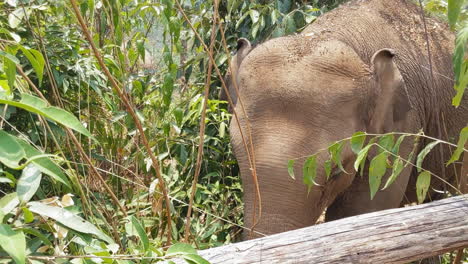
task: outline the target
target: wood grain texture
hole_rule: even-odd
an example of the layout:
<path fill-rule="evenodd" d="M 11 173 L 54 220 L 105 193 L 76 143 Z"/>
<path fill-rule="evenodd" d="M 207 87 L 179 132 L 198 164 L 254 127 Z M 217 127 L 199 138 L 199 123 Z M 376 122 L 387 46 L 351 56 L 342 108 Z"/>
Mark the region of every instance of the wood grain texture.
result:
<path fill-rule="evenodd" d="M 270 236 L 211 249 L 199 251 L 200 255 L 212 263 L 331 263 L 405 263 L 468 246 L 468 195 L 463 195 L 416 206 L 388 210 L 365 214 Z M 172 260 L 176 263 L 185 263 L 183 260 Z"/>

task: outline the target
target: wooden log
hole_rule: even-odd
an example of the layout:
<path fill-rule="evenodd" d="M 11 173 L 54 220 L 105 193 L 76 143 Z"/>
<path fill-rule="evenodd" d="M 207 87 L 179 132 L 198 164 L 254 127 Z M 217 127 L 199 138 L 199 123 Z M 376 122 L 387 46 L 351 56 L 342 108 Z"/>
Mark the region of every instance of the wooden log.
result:
<path fill-rule="evenodd" d="M 266 237 L 201 251 L 198 253 L 211 263 L 247 263 L 375 263 L 404 263 L 441 254 L 459 248 L 468 247 L 468 195 L 464 195 L 415 206 L 387 210 L 360 215 Z M 186 263 L 180 260 L 172 260 L 176 263 Z"/>

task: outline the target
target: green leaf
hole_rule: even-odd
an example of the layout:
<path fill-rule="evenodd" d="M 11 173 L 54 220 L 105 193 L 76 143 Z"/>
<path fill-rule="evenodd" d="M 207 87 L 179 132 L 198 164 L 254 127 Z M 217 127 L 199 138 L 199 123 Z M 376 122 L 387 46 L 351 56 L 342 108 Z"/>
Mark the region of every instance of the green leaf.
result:
<path fill-rule="evenodd" d="M 448 0 L 448 4 L 447 8 L 448 14 L 448 18 L 451 29 L 454 29 L 456 23 L 458 19 L 464 0 Z"/>
<path fill-rule="evenodd" d="M 330 152 L 331 159 L 338 167 L 342 171 L 346 173 L 347 173 L 344 169 L 341 162 L 341 153 L 344 145 L 344 141 L 340 141 L 342 142 L 336 142 L 328 148 L 329 154 Z"/>
<path fill-rule="evenodd" d="M 15 231 L 8 225 L 4 224 L 0 224 L 0 246 L 8 255 L 12 257 L 14 261 L 18 264 L 24 264 L 26 256 L 26 241 L 23 232 L 19 231 Z"/>
<path fill-rule="evenodd" d="M 17 195 L 15 191 L 14 193 L 7 194 L 3 197 L 0 200 L 0 216 L 3 216 L 7 215 L 9 213 L 19 205 L 19 200 Z M 0 224 L 3 220 L 2 217 L 0 219 Z"/>
<path fill-rule="evenodd" d="M 436 140 L 426 145 L 424 149 L 418 154 L 417 159 L 416 165 L 417 167 L 418 172 L 421 172 L 422 168 L 421 168 L 423 160 L 432 149 L 433 148 L 438 144 L 442 141 L 440 141 Z"/>
<path fill-rule="evenodd" d="M 468 126 L 466 127 L 465 127 L 461 130 L 459 139 L 457 145 L 457 147 L 455 151 L 450 159 L 447 163 L 447 165 L 449 165 L 454 162 L 458 160 L 459 160 L 460 156 L 463 152 L 464 151 L 464 147 L 468 139 Z"/>
<path fill-rule="evenodd" d="M 387 151 L 391 151 L 394 143 L 394 137 L 392 134 L 388 134 L 381 137 L 380 138 L 378 144 L 380 146 L 378 150 L 378 153 L 380 153 L 386 150 Z"/>
<path fill-rule="evenodd" d="M 7 166 L 7 167 L 15 169 L 20 167 L 21 160 L 25 158 L 25 153 L 23 149 L 17 142 L 14 137 L 10 135 L 2 130 L 0 130 L 0 162 Z"/>
<path fill-rule="evenodd" d="M 0 104 L 7 104 L 24 109 L 31 112 L 35 113 L 50 119 L 64 126 L 72 129 L 86 136 L 95 140 L 89 132 L 74 115 L 62 109 L 55 107 L 51 106 L 47 106 L 47 102 L 37 97 L 31 95 L 25 94 L 21 94 L 22 99 L 18 102 L 10 99 L 0 93 Z"/>
<path fill-rule="evenodd" d="M 382 152 L 373 158 L 370 163 L 369 170 L 369 178 L 370 192 L 370 196 L 371 200 L 373 199 L 376 193 L 380 187 L 381 181 L 382 178 L 386 171 L 387 167 L 387 154 L 386 152 Z"/>
<path fill-rule="evenodd" d="M 394 146 L 393 147 L 391 151 L 393 154 L 398 155 L 399 151 L 399 148 L 405 137 L 407 137 L 407 135 L 401 135 L 398 139 Z"/>
<path fill-rule="evenodd" d="M 326 179 L 328 180 L 331 174 L 332 165 L 332 161 L 330 160 L 326 160 L 324 163 L 324 168 L 326 175 Z"/>
<path fill-rule="evenodd" d="M 16 54 L 17 50 L 8 46 L 4 48 L 6 53 L 1 53 L 4 51 L 0 51 L 0 56 L 3 54 L 6 58 L 4 61 L 4 67 L 9 87 L 13 88 L 15 83 L 16 75 L 17 72 L 16 65 L 20 63 L 18 59 L 14 56 Z"/>
<path fill-rule="evenodd" d="M 132 216 L 131 219 L 133 226 L 137 232 L 143 245 L 145 252 L 148 251 L 149 247 L 149 240 L 143 227 L 138 220 L 134 217 L 136 216 Z"/>
<path fill-rule="evenodd" d="M 355 167 L 356 172 L 358 172 L 360 167 L 362 169 L 366 160 L 368 153 L 369 149 L 374 145 L 372 144 L 370 144 L 368 145 L 362 149 L 361 150 L 358 154 L 358 155 L 354 164 L 354 169 Z"/>
<path fill-rule="evenodd" d="M 20 64 L 19 60 L 13 55 L 4 51 L 0 50 L 0 56 L 4 57 L 5 58 L 9 61 L 15 64 L 16 66 L 16 64 Z"/>
<path fill-rule="evenodd" d="M 21 228 L 21 229 L 24 233 L 29 234 L 35 236 L 40 239 L 40 240 L 44 242 L 45 245 L 53 246 L 53 245 L 47 237 L 37 230 L 32 228 Z"/>
<path fill-rule="evenodd" d="M 431 175 L 428 171 L 424 170 L 424 171 L 420 173 L 417 179 L 416 184 L 416 189 L 418 201 L 418 203 L 423 203 L 425 199 L 426 195 L 430 185 Z"/>
<path fill-rule="evenodd" d="M 257 10 L 253 9 L 252 8 L 249 12 L 249 13 L 252 23 L 253 24 L 257 23 L 259 19 L 260 15 L 260 14 Z"/>
<path fill-rule="evenodd" d="M 456 90 L 456 94 L 452 99 L 452 105 L 456 107 L 460 105 L 462 99 L 466 88 L 468 84 L 468 60 L 465 60 L 462 65 L 458 83 L 455 83 L 454 88 Z"/>
<path fill-rule="evenodd" d="M 22 46 L 20 46 L 21 51 L 23 52 L 31 64 L 37 75 L 39 82 L 40 86 L 43 78 L 43 74 L 45 63 L 42 53 L 34 49 L 26 48 Z"/>
<path fill-rule="evenodd" d="M 303 182 L 308 186 L 309 190 L 315 182 L 314 182 L 316 175 L 317 164 L 316 163 L 316 155 L 312 155 L 305 160 L 303 167 Z"/>
<path fill-rule="evenodd" d="M 289 176 L 293 179 L 295 179 L 294 170 L 294 166 L 295 160 L 292 159 L 288 161 L 288 172 Z"/>
<path fill-rule="evenodd" d="M 464 62 L 464 57 L 465 53 L 466 45 L 468 41 L 468 26 L 466 26 L 460 30 L 457 34 L 455 45 L 455 48 L 452 60 L 453 60 L 455 83 L 455 85 L 459 84 L 461 75 L 462 75 L 462 69 Z"/>
<path fill-rule="evenodd" d="M 399 156 L 393 163 L 392 173 L 390 177 L 388 178 L 386 183 L 383 189 L 381 190 L 384 190 L 394 182 L 404 168 L 404 163 Z"/>
<path fill-rule="evenodd" d="M 366 134 L 363 132 L 358 132 L 354 133 L 350 140 L 351 148 L 354 153 L 358 154 L 362 148 L 366 138 Z"/>
<path fill-rule="evenodd" d="M 166 256 L 184 255 L 191 254 L 197 254 L 197 252 L 191 245 L 184 243 L 176 243 L 169 248 L 166 253 Z"/>
<path fill-rule="evenodd" d="M 71 188 L 71 185 L 67 177 L 63 172 L 62 168 L 55 163 L 47 157 L 43 157 L 41 158 L 33 159 L 32 162 L 35 166 L 36 165 L 41 172 L 50 176 L 54 179 L 62 183 L 69 188 Z M 37 156 L 43 155 L 44 154 L 26 142 L 21 139 L 17 139 L 17 141 L 21 146 L 25 152 L 27 159 L 31 159 Z"/>
<path fill-rule="evenodd" d="M 191 263 L 198 264 L 210 264 L 210 262 L 209 262 L 200 256 L 196 254 L 186 254 L 181 257 L 186 260 L 188 263 L 193 264 Z"/>
<path fill-rule="evenodd" d="M 28 202 L 30 212 L 49 217 L 55 220 L 65 226 L 76 231 L 87 234 L 92 234 L 102 240 L 112 244 L 116 243 L 113 240 L 92 224 L 85 220 L 79 216 L 63 208 L 46 205 L 39 202 Z"/>
<path fill-rule="evenodd" d="M 24 18 L 24 14 L 25 14 L 22 8 L 19 8 L 15 10 L 8 15 L 8 22 L 10 27 L 14 29 L 20 24 L 22 19 Z"/>
<path fill-rule="evenodd" d="M 34 216 L 30 210 L 26 207 L 22 207 L 23 215 L 25 222 L 26 223 L 30 223 L 34 221 Z"/>
<path fill-rule="evenodd" d="M 16 191 L 18 195 L 19 201 L 23 204 L 29 201 L 33 196 L 36 192 L 39 187 L 42 176 L 41 172 L 35 165 L 30 163 L 23 169 L 22 174 L 17 184 Z"/>

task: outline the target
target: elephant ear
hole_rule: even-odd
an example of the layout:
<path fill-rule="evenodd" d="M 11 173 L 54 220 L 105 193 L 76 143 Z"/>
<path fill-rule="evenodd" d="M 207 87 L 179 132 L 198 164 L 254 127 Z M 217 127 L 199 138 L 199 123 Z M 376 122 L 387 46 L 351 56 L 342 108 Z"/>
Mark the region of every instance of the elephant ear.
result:
<path fill-rule="evenodd" d="M 369 114 L 368 131 L 374 133 L 384 133 L 401 129 L 400 127 L 411 109 L 411 104 L 409 100 L 404 81 L 401 74 L 394 61 L 395 53 L 392 49 L 381 49 L 374 54 L 371 60 L 371 70 L 373 73 L 375 84 L 371 93 L 370 105 L 372 105 Z"/>
<path fill-rule="evenodd" d="M 229 66 L 228 72 L 225 77 L 225 83 L 228 89 L 230 96 L 232 100 L 233 106 L 235 106 L 237 102 L 237 94 L 236 90 L 238 89 L 238 74 L 240 66 L 245 57 L 249 54 L 252 49 L 252 45 L 248 40 L 244 38 L 240 38 L 237 43 L 237 50 L 236 54 L 232 57 L 231 62 Z M 223 89 L 221 89 L 220 96 L 220 100 L 228 101 L 228 97 L 226 91 Z"/>

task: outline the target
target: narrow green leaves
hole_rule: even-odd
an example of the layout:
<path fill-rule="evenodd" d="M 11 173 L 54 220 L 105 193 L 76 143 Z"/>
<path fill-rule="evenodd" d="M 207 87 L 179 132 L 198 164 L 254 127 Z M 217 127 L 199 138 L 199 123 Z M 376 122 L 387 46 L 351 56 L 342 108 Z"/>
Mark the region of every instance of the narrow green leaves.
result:
<path fill-rule="evenodd" d="M 190 263 L 201 264 L 209 264 L 209 262 L 197 254 L 197 251 L 191 246 L 187 244 L 183 243 L 176 243 L 169 248 L 166 253 L 167 258 L 168 257 L 179 256 L 186 260 L 186 261 Z"/>
<path fill-rule="evenodd" d="M 23 232 L 19 231 L 15 231 L 8 225 L 4 224 L 0 224 L 0 246 L 8 255 L 12 257 L 16 264 L 24 264 L 26 256 L 26 241 Z"/>
<path fill-rule="evenodd" d="M 404 163 L 400 157 L 397 157 L 393 164 L 392 173 L 390 177 L 388 178 L 383 190 L 389 187 L 396 179 L 404 168 Z"/>
<path fill-rule="evenodd" d="M 453 30 L 458 19 L 464 0 L 448 0 L 448 5 L 447 9 L 448 13 L 448 18 L 451 29 Z"/>
<path fill-rule="evenodd" d="M 449 165 L 454 162 L 458 160 L 459 160 L 460 156 L 463 152 L 464 151 L 464 147 L 468 139 L 468 126 L 466 127 L 465 127 L 461 130 L 459 138 L 457 145 L 457 147 L 449 161 L 448 160 L 447 165 Z"/>
<path fill-rule="evenodd" d="M 360 170 L 359 169 L 360 167 L 362 171 L 362 169 L 365 163 L 368 153 L 369 150 L 372 146 L 372 144 L 370 144 L 365 147 L 359 152 L 354 164 L 354 169 L 355 167 L 356 172 Z"/>
<path fill-rule="evenodd" d="M 131 221 L 133 226 L 136 230 L 140 238 L 141 243 L 142 242 L 144 250 L 147 251 L 149 248 L 149 240 L 143 227 L 139 221 L 134 217 L 136 216 L 132 216 L 131 219 Z"/>
<path fill-rule="evenodd" d="M 308 186 L 309 190 L 315 182 L 314 182 L 316 175 L 317 164 L 316 161 L 316 155 L 314 155 L 309 157 L 308 157 L 304 163 L 303 170 L 303 182 Z"/>
<path fill-rule="evenodd" d="M 31 64 L 34 70 L 35 71 L 39 81 L 39 85 L 41 85 L 43 77 L 43 73 L 45 64 L 45 61 L 41 53 L 41 52 L 38 51 L 34 49 L 26 48 L 22 46 L 19 46 L 21 50 L 27 58 Z"/>
<path fill-rule="evenodd" d="M 331 174 L 332 165 L 332 161 L 330 160 L 328 160 L 324 162 L 324 168 L 326 175 L 326 179 L 328 180 Z"/>
<path fill-rule="evenodd" d="M 288 161 L 288 172 L 289 176 L 293 179 L 295 179 L 294 170 L 294 166 L 295 160 L 292 159 Z"/>
<path fill-rule="evenodd" d="M 422 163 L 423 161 L 426 156 L 436 145 L 440 143 L 441 142 L 437 140 L 437 141 L 432 142 L 426 145 L 424 149 L 418 154 L 417 159 L 416 165 L 418 172 L 421 172 L 422 168 L 421 169 Z"/>
<path fill-rule="evenodd" d="M 0 93 L 0 104 L 7 104 L 24 109 L 30 112 L 41 115 L 54 121 L 64 126 L 74 130 L 90 138 L 94 139 L 90 133 L 81 123 L 74 115 L 60 108 L 55 107 L 51 106 L 47 106 L 47 102 L 37 97 L 27 94 L 22 94 L 21 97 L 22 97 L 20 101 L 13 100 Z"/>
<path fill-rule="evenodd" d="M 454 53 L 453 58 L 454 71 L 455 83 L 454 88 L 457 93 L 452 100 L 452 104 L 457 107 L 458 107 L 461 101 L 465 89 L 468 84 L 468 62 L 464 58 L 467 42 L 468 44 L 468 26 L 466 26 L 460 30 L 457 35 L 456 40 Z"/>
<path fill-rule="evenodd" d="M 366 138 L 366 136 L 364 132 L 358 132 L 354 133 L 350 140 L 351 148 L 354 153 L 358 154 L 362 148 Z"/>
<path fill-rule="evenodd" d="M 338 167 L 342 171 L 346 173 L 347 173 L 344 169 L 342 165 L 341 158 L 341 153 L 343 149 L 344 143 L 344 141 L 340 141 L 342 142 L 337 142 L 332 145 L 328 148 L 329 154 L 330 152 L 331 159 Z"/>
<path fill-rule="evenodd" d="M 431 175 L 428 171 L 424 170 L 424 171 L 420 173 L 417 179 L 416 184 L 416 188 L 418 203 L 423 203 L 425 199 L 426 195 L 430 185 Z"/>
<path fill-rule="evenodd" d="M 382 152 L 373 158 L 370 163 L 369 170 L 369 176 L 370 194 L 370 198 L 373 199 L 380 186 L 381 182 L 381 180 L 386 171 L 387 167 L 387 154 L 386 152 Z"/>

